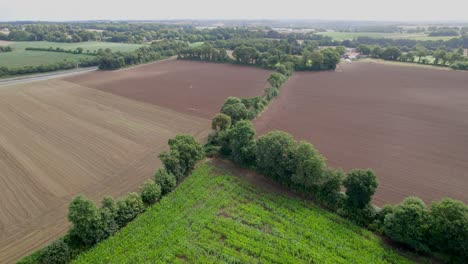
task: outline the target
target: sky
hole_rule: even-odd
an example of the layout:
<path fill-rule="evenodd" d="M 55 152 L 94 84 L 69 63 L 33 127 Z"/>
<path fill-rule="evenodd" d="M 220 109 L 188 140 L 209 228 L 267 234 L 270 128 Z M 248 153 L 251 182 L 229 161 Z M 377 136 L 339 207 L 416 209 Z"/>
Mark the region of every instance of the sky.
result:
<path fill-rule="evenodd" d="M 228 0 L 125 0 L 81 0 L 77 1 L 63 0 L 0 0 L 0 21 L 29 20 L 63 21 L 70 20 L 154 20 L 177 19 L 297 19 L 354 20 L 405 21 L 423 21 L 461 20 L 468 21 L 468 0 L 366 0 L 324 0 L 320 1 L 308 0 Z"/>

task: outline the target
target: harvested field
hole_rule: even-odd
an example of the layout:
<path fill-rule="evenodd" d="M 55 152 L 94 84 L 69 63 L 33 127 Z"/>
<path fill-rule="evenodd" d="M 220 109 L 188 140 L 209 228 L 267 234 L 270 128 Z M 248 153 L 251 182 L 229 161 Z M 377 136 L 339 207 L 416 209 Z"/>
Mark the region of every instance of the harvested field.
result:
<path fill-rule="evenodd" d="M 357 62 L 342 65 L 338 72 L 306 73 L 296 73 L 283 88 L 279 97 L 262 116 L 254 122 L 259 135 L 275 129 L 291 132 L 297 139 L 305 139 L 313 143 L 328 159 L 328 164 L 334 167 L 341 167 L 347 170 L 354 168 L 370 168 L 375 171 L 380 181 L 380 187 L 373 200 L 378 204 L 400 202 L 405 196 L 416 195 L 428 202 L 432 200 L 447 196 L 468 202 L 468 72 L 446 71 Z"/>
<path fill-rule="evenodd" d="M 200 139 L 208 135 L 210 120 L 195 117 L 154 105 L 150 105 L 61 80 L 50 80 L 14 86 L 0 89 L 0 187 L 0 263 L 9 263 L 57 238 L 65 232 L 69 225 L 66 217 L 70 200 L 78 193 L 83 193 L 89 197 L 99 200 L 105 195 L 118 196 L 137 189 L 142 182 L 152 176 L 153 172 L 159 165 L 158 153 L 167 147 L 167 140 L 179 133 L 191 133 Z"/>
<path fill-rule="evenodd" d="M 167 61 L 111 72 L 96 72 L 89 74 L 70 77 L 65 79 L 67 81 L 134 99 L 144 102 L 154 104 L 205 118 L 212 118 L 220 109 L 225 99 L 229 96 L 251 97 L 261 95 L 266 87 L 269 71 L 252 67 L 177 60 L 167 60 Z"/>

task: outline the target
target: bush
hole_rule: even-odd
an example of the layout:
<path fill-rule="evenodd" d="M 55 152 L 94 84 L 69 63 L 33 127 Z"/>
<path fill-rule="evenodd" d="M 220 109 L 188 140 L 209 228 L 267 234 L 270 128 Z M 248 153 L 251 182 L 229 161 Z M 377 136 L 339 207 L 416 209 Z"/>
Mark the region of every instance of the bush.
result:
<path fill-rule="evenodd" d="M 424 203 L 421 199 L 414 197 L 408 197 L 400 204 L 396 206 L 393 211 L 385 216 L 384 223 L 384 231 L 391 239 L 408 245 L 417 251 L 426 252 L 426 253 L 430 252 L 429 248 L 426 242 L 427 240 L 427 236 L 429 213 Z"/>
<path fill-rule="evenodd" d="M 319 187 L 323 184 L 324 179 L 325 161 L 324 157 L 314 148 L 312 144 L 302 141 L 297 146 L 295 153 L 295 171 L 291 178 L 292 182 L 298 186 L 303 190 L 307 190 L 308 193 L 315 195 L 318 191 Z"/>
<path fill-rule="evenodd" d="M 346 199 L 345 193 L 340 192 L 344 177 L 345 178 L 343 170 L 337 170 L 328 168 L 324 170 L 322 183 L 319 186 L 317 192 L 315 195 L 316 199 L 322 204 L 328 208 L 335 210 L 342 208 Z"/>
<path fill-rule="evenodd" d="M 347 176 L 343 183 L 346 188 L 347 202 L 347 206 L 351 209 L 363 209 L 368 206 L 371 201 L 372 197 L 376 190 L 378 186 L 378 181 L 374 173 L 370 170 L 352 170 Z"/>
<path fill-rule="evenodd" d="M 40 258 L 40 263 L 45 264 L 62 264 L 69 263 L 70 261 L 70 250 L 68 245 L 61 239 L 60 239 L 53 242 L 46 247 L 41 251 Z"/>
<path fill-rule="evenodd" d="M 158 184 L 161 188 L 161 195 L 163 196 L 170 192 L 175 188 L 177 183 L 176 181 L 176 177 L 171 173 L 166 170 L 167 169 L 162 168 L 157 171 L 154 176 L 154 180 L 156 184 Z"/>
<path fill-rule="evenodd" d="M 386 215 L 394 212 L 394 206 L 392 205 L 385 205 L 381 208 L 378 208 L 376 211 L 376 215 L 374 220 L 370 227 L 370 229 L 375 231 L 380 234 L 384 234 L 384 222 Z"/>
<path fill-rule="evenodd" d="M 116 232 L 118 231 L 119 227 L 116 221 L 117 213 L 117 207 L 115 202 L 113 198 L 111 197 L 104 197 L 101 204 L 102 204 L 101 208 L 99 210 L 101 219 L 102 237 L 104 239 L 110 236 Z"/>
<path fill-rule="evenodd" d="M 160 154 L 160 158 L 168 172 L 172 173 L 177 178 L 175 179 L 180 180 L 188 174 L 194 167 L 196 163 L 204 157 L 204 152 L 203 148 L 200 143 L 195 140 L 193 136 L 189 135 L 177 135 L 174 139 L 170 139 L 168 143 L 170 148 L 170 150 Z"/>
<path fill-rule="evenodd" d="M 160 199 L 161 195 L 161 187 L 160 185 L 155 183 L 154 181 L 148 180 L 140 187 L 140 191 L 142 200 L 147 206 L 151 205 L 155 203 Z"/>
<path fill-rule="evenodd" d="M 145 208 L 142 200 L 140 194 L 134 193 L 129 193 L 127 197 L 123 200 L 119 200 L 117 203 L 117 212 L 116 221 L 120 228 L 124 226 L 135 218 L 141 213 L 143 212 Z"/>
<path fill-rule="evenodd" d="M 451 261 L 462 263 L 463 259 L 468 259 L 468 206 L 462 202 L 447 198 L 442 199 L 442 200 L 432 203 L 430 212 L 429 227 L 429 236 L 432 247 L 441 252 L 451 256 Z"/>

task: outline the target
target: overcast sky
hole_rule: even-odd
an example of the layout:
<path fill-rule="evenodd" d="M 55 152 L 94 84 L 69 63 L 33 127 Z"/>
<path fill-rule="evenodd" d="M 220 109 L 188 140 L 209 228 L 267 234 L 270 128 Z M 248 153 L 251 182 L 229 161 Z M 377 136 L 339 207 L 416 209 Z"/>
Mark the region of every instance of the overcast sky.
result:
<path fill-rule="evenodd" d="M 430 21 L 451 20 L 463 20 L 468 21 L 468 0 L 367 0 L 323 0 L 319 1 L 307 0 L 213 0 L 80 0 L 0 0 L 0 21 L 13 20 L 46 20 L 50 21 L 67 20 L 91 20 L 98 19 L 131 20 L 172 19 L 188 18 L 197 19 L 292 19 L 297 18 L 301 19 L 378 20 L 426 20 Z"/>

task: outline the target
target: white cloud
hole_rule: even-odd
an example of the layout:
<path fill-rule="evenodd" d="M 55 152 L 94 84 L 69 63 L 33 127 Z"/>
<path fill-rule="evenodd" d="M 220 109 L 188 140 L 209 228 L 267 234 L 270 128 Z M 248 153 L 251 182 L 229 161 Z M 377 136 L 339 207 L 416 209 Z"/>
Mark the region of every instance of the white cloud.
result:
<path fill-rule="evenodd" d="M 278 1 L 266 0 L 140 0 L 125 1 L 107 0 L 83 0 L 79 1 L 61 0 L 0 0 L 0 20 L 75 20 L 108 19 L 120 20 L 131 19 L 171 19 L 184 18 L 207 19 L 211 18 L 222 19 L 264 19 L 287 18 L 316 19 L 334 19 L 375 20 L 427 20 L 431 21 L 446 20 L 468 20 L 468 0 L 447 0 L 441 1 L 419 0 L 389 0 L 385 1 L 373 0 L 335 0 L 331 1 L 291 0 Z"/>

